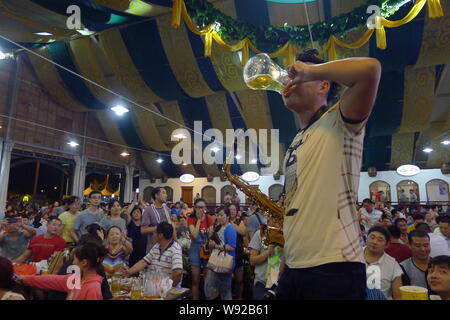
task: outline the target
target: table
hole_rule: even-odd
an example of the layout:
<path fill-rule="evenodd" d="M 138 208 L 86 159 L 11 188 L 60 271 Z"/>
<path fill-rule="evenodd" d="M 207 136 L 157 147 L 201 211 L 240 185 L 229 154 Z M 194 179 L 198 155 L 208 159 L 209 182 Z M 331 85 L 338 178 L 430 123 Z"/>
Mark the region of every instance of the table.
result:
<path fill-rule="evenodd" d="M 182 300 L 186 298 L 189 294 L 190 293 L 190 289 L 186 288 L 172 288 L 169 292 L 169 294 L 164 299 L 158 298 L 153 298 L 149 299 L 144 298 L 143 294 L 141 294 L 141 298 L 138 300 L 169 300 L 167 301 L 174 300 Z M 112 300 L 131 300 L 130 293 L 126 293 L 128 294 L 120 294 L 116 296 L 113 297 Z"/>

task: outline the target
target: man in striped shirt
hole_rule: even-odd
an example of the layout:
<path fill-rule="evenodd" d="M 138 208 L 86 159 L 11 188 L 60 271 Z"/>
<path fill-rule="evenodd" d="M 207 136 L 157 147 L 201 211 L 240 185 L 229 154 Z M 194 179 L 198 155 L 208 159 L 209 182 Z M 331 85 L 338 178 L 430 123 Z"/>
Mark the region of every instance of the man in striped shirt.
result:
<path fill-rule="evenodd" d="M 173 287 L 177 287 L 181 282 L 183 268 L 182 255 L 182 248 L 175 240 L 173 237 L 174 232 L 172 225 L 165 221 L 159 223 L 156 228 L 156 239 L 157 243 L 153 246 L 147 255 L 124 273 L 125 276 L 129 276 L 139 272 L 149 265 L 152 272 L 159 272 L 165 274 L 173 280 Z"/>
<path fill-rule="evenodd" d="M 308 49 L 301 53 L 293 65 L 288 70 L 291 81 L 283 92 L 285 106 L 296 114 L 301 128 L 287 151 L 284 162 L 285 188 L 286 195 L 284 204 L 286 209 L 283 228 L 285 240 L 285 267 L 280 278 L 277 293 L 279 299 L 329 300 L 334 299 L 364 299 L 366 294 L 366 275 L 360 239 L 360 230 L 356 207 L 364 137 L 364 128 L 376 98 L 381 72 L 380 62 L 372 58 L 353 58 L 326 62 L 318 57 L 318 50 Z M 329 108 L 337 99 L 337 84 L 342 84 L 348 88 L 339 101 Z"/>

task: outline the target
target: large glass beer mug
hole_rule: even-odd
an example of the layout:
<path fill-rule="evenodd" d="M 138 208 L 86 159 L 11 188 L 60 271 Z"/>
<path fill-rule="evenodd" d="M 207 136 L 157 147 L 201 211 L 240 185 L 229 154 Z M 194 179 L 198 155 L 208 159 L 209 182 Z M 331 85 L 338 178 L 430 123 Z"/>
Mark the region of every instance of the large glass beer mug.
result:
<path fill-rule="evenodd" d="M 261 53 L 249 59 L 244 68 L 244 80 L 248 87 L 254 90 L 268 90 L 275 91 L 281 94 L 283 90 L 289 82 L 288 72 L 277 64 L 265 53 Z"/>

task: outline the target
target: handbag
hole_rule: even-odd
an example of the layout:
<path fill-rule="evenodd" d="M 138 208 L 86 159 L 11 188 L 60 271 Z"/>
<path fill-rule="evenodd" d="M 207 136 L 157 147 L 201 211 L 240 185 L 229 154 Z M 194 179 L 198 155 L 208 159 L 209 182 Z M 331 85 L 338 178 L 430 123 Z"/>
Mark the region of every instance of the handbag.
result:
<path fill-rule="evenodd" d="M 207 266 L 208 268 L 217 273 L 222 274 L 231 274 L 233 271 L 233 256 L 227 253 L 226 250 L 221 251 L 216 249 L 214 249 L 210 256 Z"/>
<path fill-rule="evenodd" d="M 210 258 L 210 250 L 208 248 L 206 243 L 205 243 L 200 246 L 200 259 L 204 259 L 206 260 Z"/>

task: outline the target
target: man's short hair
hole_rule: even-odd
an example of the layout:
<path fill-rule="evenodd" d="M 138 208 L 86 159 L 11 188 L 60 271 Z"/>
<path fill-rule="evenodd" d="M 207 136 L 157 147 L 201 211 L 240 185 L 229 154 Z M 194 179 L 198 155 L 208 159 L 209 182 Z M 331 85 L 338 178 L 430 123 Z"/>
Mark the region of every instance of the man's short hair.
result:
<path fill-rule="evenodd" d="M 157 234 L 162 234 L 164 238 L 168 240 L 172 238 L 173 236 L 173 229 L 172 225 L 167 222 L 163 221 L 158 224 L 156 230 Z"/>
<path fill-rule="evenodd" d="M 429 268 L 436 265 L 446 265 L 450 270 L 450 256 L 446 255 L 439 255 L 441 256 L 436 256 L 430 259 L 429 266 Z"/>
<path fill-rule="evenodd" d="M 323 64 L 328 62 L 318 57 L 319 53 L 320 52 L 316 49 L 308 48 L 302 52 L 298 55 L 296 60 L 303 62 L 308 62 L 316 64 Z M 339 97 L 340 85 L 334 81 L 330 81 L 330 88 L 328 93 L 327 100 L 328 105 L 330 105 L 337 101 Z"/>
<path fill-rule="evenodd" d="M 415 228 L 415 230 L 419 230 L 423 231 L 427 233 L 430 233 L 431 232 L 430 228 L 428 224 L 424 222 L 420 223 L 418 223 Z"/>
<path fill-rule="evenodd" d="M 420 238 L 428 238 L 428 241 L 430 238 L 428 234 L 428 233 L 422 230 L 412 230 L 408 235 L 408 240 L 409 244 L 412 244 L 413 238 L 413 237 Z"/>
<path fill-rule="evenodd" d="M 398 218 L 397 220 L 396 218 L 395 225 L 399 225 L 397 224 L 401 221 L 405 221 L 403 222 L 407 223 L 407 220 L 404 218 Z"/>
<path fill-rule="evenodd" d="M 385 238 L 387 243 L 388 242 L 389 242 L 391 236 L 390 235 L 389 231 L 387 229 L 380 226 L 374 226 L 369 230 L 368 235 L 369 235 L 374 232 L 378 232 L 382 234 Z"/>
<path fill-rule="evenodd" d="M 162 187 L 161 187 L 156 187 L 152 190 L 151 195 L 152 199 L 154 200 L 156 199 L 156 195 L 160 195 L 159 194 L 162 188 L 163 189 Z"/>
<path fill-rule="evenodd" d="M 413 219 L 413 221 L 421 220 L 425 220 L 424 219 L 423 215 L 419 214 L 414 214 Z"/>
<path fill-rule="evenodd" d="M 98 194 L 102 195 L 100 191 L 96 190 L 92 191 L 89 195 L 89 199 L 92 198 L 93 195 Z"/>
<path fill-rule="evenodd" d="M 372 200 L 368 198 L 364 199 L 362 203 L 365 204 L 363 203 L 373 204 Z"/>
<path fill-rule="evenodd" d="M 54 221 L 56 220 L 62 223 L 62 222 L 59 218 L 55 216 L 51 216 L 47 221 L 48 225 L 49 224 Z"/>
<path fill-rule="evenodd" d="M 450 226 L 450 216 L 439 216 L 441 217 L 437 217 L 436 220 L 437 223 L 448 223 Z"/>
<path fill-rule="evenodd" d="M 399 228 L 395 225 L 392 225 L 387 228 L 390 234 L 393 239 L 399 239 L 401 235 L 401 232 Z"/>

